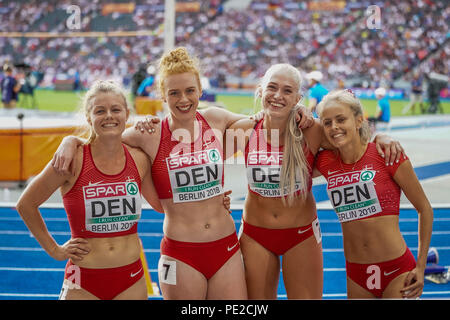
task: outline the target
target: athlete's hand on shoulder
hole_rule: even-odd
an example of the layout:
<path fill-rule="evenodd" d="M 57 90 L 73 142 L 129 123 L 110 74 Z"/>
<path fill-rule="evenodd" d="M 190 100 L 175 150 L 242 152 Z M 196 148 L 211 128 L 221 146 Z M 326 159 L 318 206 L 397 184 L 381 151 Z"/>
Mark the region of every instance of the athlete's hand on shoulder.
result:
<path fill-rule="evenodd" d="M 405 156 L 404 150 L 400 142 L 385 134 L 378 134 L 375 139 L 376 146 L 377 150 L 381 157 L 385 158 L 385 165 L 393 165 L 395 161 L 397 164 L 401 157 L 407 158 Z"/>
<path fill-rule="evenodd" d="M 254 120 L 256 122 L 258 122 L 263 119 L 264 115 L 264 111 L 262 110 L 260 111 L 259 112 L 255 114 L 250 116 L 249 119 Z"/>
<path fill-rule="evenodd" d="M 63 175 L 75 175 L 74 159 L 77 151 L 77 147 L 81 144 L 80 140 L 76 137 L 70 136 L 66 136 L 62 141 L 55 153 L 51 161 L 52 166 L 58 174 Z"/>
<path fill-rule="evenodd" d="M 147 115 L 144 120 L 140 120 L 135 124 L 134 128 L 142 133 L 147 132 L 150 134 L 156 132 L 156 127 L 160 124 L 160 120 L 158 116 Z"/>
<path fill-rule="evenodd" d="M 231 202 L 231 198 L 228 196 L 233 192 L 230 190 L 224 192 L 223 204 L 226 209 L 227 209 L 228 213 L 231 213 L 230 206 Z"/>
<path fill-rule="evenodd" d="M 300 107 L 297 112 L 295 116 L 297 124 L 299 129 L 306 129 L 312 126 L 315 122 L 312 111 L 301 104 Z"/>
<path fill-rule="evenodd" d="M 420 297 L 423 291 L 424 285 L 424 270 L 416 267 L 416 268 L 409 272 L 405 280 L 403 289 L 401 289 L 401 291 L 403 298 L 411 299 Z"/>
<path fill-rule="evenodd" d="M 89 244 L 87 240 L 82 238 L 70 238 L 66 243 L 61 246 L 57 246 L 54 250 L 50 255 L 55 259 L 60 261 L 70 259 L 75 262 L 77 261 L 81 261 L 84 257 L 86 255 L 90 252 L 90 248 Z"/>

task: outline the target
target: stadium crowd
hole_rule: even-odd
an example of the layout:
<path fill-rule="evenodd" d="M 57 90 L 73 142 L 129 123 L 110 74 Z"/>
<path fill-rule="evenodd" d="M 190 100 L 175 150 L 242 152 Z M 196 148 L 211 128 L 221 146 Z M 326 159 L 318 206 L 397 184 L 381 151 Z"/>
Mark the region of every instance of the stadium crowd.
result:
<path fill-rule="evenodd" d="M 244 10 L 223 10 L 222 6 L 225 1 L 208 1 L 202 0 L 197 12 L 176 12 L 176 45 L 185 46 L 202 60 L 204 75 L 213 80 L 225 76 L 229 79 L 246 79 L 250 82 L 262 76 L 263 70 L 273 63 L 288 62 L 299 67 L 306 72 L 319 69 L 324 73 L 324 83 L 357 76 L 367 77 L 377 85 L 384 82 L 389 85 L 393 80 L 414 69 L 423 60 L 419 70 L 426 72 L 438 68 L 440 73 L 449 75 L 450 65 L 450 45 L 446 41 L 449 37 L 450 8 L 444 0 L 405 0 L 381 2 L 381 29 L 371 29 L 367 27 L 365 12 L 369 3 L 348 1 L 345 9 L 336 11 L 314 11 L 307 8 L 304 3 L 284 1 L 255 0 Z M 0 37 L 0 65 L 6 62 L 25 63 L 45 73 L 43 85 L 51 85 L 55 79 L 71 77 L 77 74 L 85 87 L 97 78 L 113 78 L 127 82 L 143 63 L 154 62 L 164 52 L 162 25 L 164 17 L 164 0 L 137 0 L 131 13 L 103 13 L 105 3 L 101 1 L 83 0 L 75 1 L 81 10 L 80 30 L 69 30 L 66 23 L 70 15 L 65 9 L 74 2 L 70 0 L 62 1 L 49 0 L 41 1 L 6 1 L 0 2 L 0 31 L 5 32 L 52 32 L 67 33 L 71 31 L 127 31 L 152 30 L 152 35 L 127 37 Z M 436 50 L 440 50 L 433 58 L 427 59 Z"/>

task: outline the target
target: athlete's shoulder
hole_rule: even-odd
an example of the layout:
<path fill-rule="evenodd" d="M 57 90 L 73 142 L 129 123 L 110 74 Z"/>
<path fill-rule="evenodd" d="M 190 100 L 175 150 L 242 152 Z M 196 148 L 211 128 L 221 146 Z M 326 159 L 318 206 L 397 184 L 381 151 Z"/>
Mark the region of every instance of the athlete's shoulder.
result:
<path fill-rule="evenodd" d="M 338 156 L 335 151 L 322 149 L 317 155 L 315 161 L 315 165 L 319 171 L 324 175 L 324 171 L 333 166 L 333 163 L 336 162 Z"/>
<path fill-rule="evenodd" d="M 330 150 L 323 149 L 319 151 L 317 155 L 317 160 L 323 161 L 327 161 L 329 162 L 335 159 L 336 158 L 336 154 L 334 151 Z"/>
<path fill-rule="evenodd" d="M 208 121 L 212 121 L 220 119 L 226 114 L 226 110 L 215 106 L 211 106 L 204 109 L 201 109 L 197 111 L 204 119 Z"/>
<path fill-rule="evenodd" d="M 367 149 L 364 155 L 364 160 L 367 161 L 385 163 L 385 161 L 378 152 L 376 145 L 374 142 L 369 142 L 367 148 Z"/>

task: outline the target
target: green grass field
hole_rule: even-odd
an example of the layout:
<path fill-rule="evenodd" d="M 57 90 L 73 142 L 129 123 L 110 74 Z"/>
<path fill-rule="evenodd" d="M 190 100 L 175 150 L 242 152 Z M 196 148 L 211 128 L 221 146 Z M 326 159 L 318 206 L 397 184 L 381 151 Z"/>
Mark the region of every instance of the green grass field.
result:
<path fill-rule="evenodd" d="M 68 112 L 77 111 L 79 106 L 81 105 L 81 100 L 84 93 L 77 93 L 70 91 L 36 90 L 35 93 L 35 98 L 37 102 L 38 109 L 47 111 Z M 225 106 L 229 110 L 233 112 L 245 114 L 252 114 L 254 107 L 254 100 L 253 96 L 243 96 L 219 95 L 215 99 Z M 406 100 L 391 100 L 390 103 L 392 116 L 402 116 L 402 108 L 409 102 Z M 376 109 L 377 101 L 375 100 L 362 99 L 362 103 L 369 116 L 374 115 Z M 19 98 L 18 106 L 25 108 L 32 105 L 30 102 L 24 99 L 22 95 Z M 450 113 L 450 101 L 441 102 L 445 113 Z M 303 104 L 307 104 L 307 100 L 305 100 Z M 416 105 L 416 113 L 419 111 Z"/>

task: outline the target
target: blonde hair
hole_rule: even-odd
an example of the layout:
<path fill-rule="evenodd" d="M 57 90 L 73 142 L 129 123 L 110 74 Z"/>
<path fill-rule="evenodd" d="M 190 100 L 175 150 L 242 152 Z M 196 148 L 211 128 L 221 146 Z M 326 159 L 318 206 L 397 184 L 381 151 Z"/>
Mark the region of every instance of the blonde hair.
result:
<path fill-rule="evenodd" d="M 92 108 L 92 100 L 100 93 L 113 93 L 118 95 L 123 98 L 126 109 L 129 110 L 129 106 L 125 91 L 120 85 L 115 82 L 111 80 L 98 80 L 93 83 L 91 87 L 85 94 L 82 100 L 81 107 L 81 111 L 84 115 L 86 119 L 89 119 L 89 114 Z M 87 140 L 84 144 L 90 144 L 95 140 L 96 136 L 95 132 L 92 125 L 86 125 L 78 135 L 83 136 L 87 136 Z"/>
<path fill-rule="evenodd" d="M 287 196 L 282 198 L 283 203 L 286 204 L 286 197 L 288 206 L 292 206 L 293 203 L 296 196 L 295 190 L 296 178 L 301 182 L 302 190 L 300 194 L 300 200 L 305 201 L 307 194 L 308 182 L 310 178 L 311 167 L 307 161 L 304 150 L 310 150 L 306 148 L 307 142 L 304 138 L 303 132 L 299 128 L 295 117 L 300 107 L 305 107 L 299 103 L 291 111 L 288 120 L 287 127 L 287 131 L 285 134 L 283 154 L 283 161 L 280 176 L 280 188 L 282 191 L 287 190 Z"/>
<path fill-rule="evenodd" d="M 306 198 L 307 182 L 310 177 L 310 167 L 306 159 L 304 152 L 304 148 L 307 144 L 302 131 L 298 127 L 295 117 L 300 107 L 305 107 L 299 102 L 292 109 L 289 115 L 284 140 L 282 168 L 280 174 L 280 188 L 281 192 L 287 191 L 287 196 L 282 197 L 282 201 L 284 205 L 292 206 L 295 198 L 298 197 L 295 191 L 296 180 L 301 181 L 303 191 L 299 196 L 302 201 Z M 266 72 L 259 84 L 258 89 L 255 94 L 255 104 L 261 104 L 260 94 L 260 90 L 266 87 L 273 75 L 279 72 L 290 76 L 295 83 L 297 89 L 297 93 L 301 95 L 301 90 L 302 80 L 300 71 L 292 65 L 285 63 L 272 65 Z"/>
<path fill-rule="evenodd" d="M 340 104 L 349 107 L 353 114 L 355 118 L 361 116 L 363 119 L 362 125 L 359 129 L 359 134 L 361 141 L 361 143 L 366 144 L 370 139 L 371 135 L 369 126 L 367 121 L 364 117 L 364 112 L 363 107 L 360 101 L 352 91 L 348 89 L 342 90 L 336 90 L 332 91 L 326 95 L 324 97 L 317 107 L 318 114 L 320 119 L 324 109 L 328 106 L 334 104 Z"/>
<path fill-rule="evenodd" d="M 196 77 L 198 86 L 200 91 L 202 90 L 200 78 L 200 71 L 199 62 L 197 58 L 191 57 L 185 47 L 179 47 L 172 50 L 162 56 L 159 62 L 158 83 L 159 88 L 161 96 L 164 97 L 165 93 L 165 87 L 164 82 L 167 76 L 177 74 L 189 72 L 194 74 Z"/>

